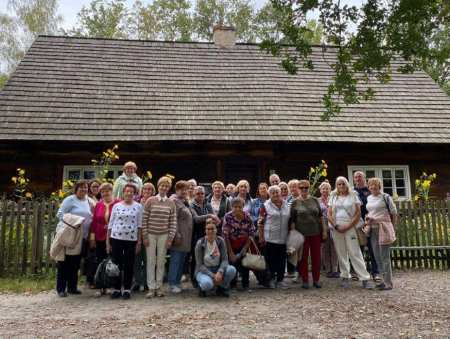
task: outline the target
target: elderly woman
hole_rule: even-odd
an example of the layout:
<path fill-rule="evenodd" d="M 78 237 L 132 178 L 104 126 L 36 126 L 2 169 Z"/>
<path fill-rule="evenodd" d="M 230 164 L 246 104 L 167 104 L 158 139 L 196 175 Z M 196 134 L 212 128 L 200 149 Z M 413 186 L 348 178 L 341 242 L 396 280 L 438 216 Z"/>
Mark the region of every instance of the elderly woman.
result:
<path fill-rule="evenodd" d="M 176 235 L 170 249 L 170 261 L 168 274 L 169 292 L 176 294 L 182 292 L 181 281 L 186 256 L 190 252 L 193 226 L 193 220 L 187 199 L 189 184 L 187 181 L 178 181 L 175 185 L 175 193 L 176 195 L 173 199 L 176 205 L 177 225 Z"/>
<path fill-rule="evenodd" d="M 338 258 L 342 281 L 342 286 L 346 288 L 350 287 L 350 278 L 351 280 L 349 257 L 355 271 L 362 283 L 363 287 L 371 290 L 373 287 L 369 280 L 370 275 L 367 270 L 359 244 L 356 227 L 360 222 L 361 216 L 360 201 L 356 193 L 351 189 L 347 179 L 339 176 L 336 180 L 336 189 L 331 193 L 328 205 L 328 223 L 333 227 L 332 232 L 332 236 Z"/>
<path fill-rule="evenodd" d="M 271 186 L 278 185 L 281 181 L 279 176 L 276 174 L 271 174 L 269 178 L 270 187 Z"/>
<path fill-rule="evenodd" d="M 192 179 L 188 180 L 189 185 L 188 192 L 188 201 L 190 205 L 194 200 L 195 196 L 195 192 L 194 191 L 197 186 L 197 181 L 195 179 Z"/>
<path fill-rule="evenodd" d="M 172 242 L 175 236 L 177 228 L 176 204 L 166 196 L 171 188 L 172 182 L 169 177 L 163 176 L 158 180 L 157 184 L 158 194 L 148 199 L 144 206 L 142 228 L 143 242 L 146 248 L 147 264 L 147 284 L 149 289 L 146 298 L 161 297 L 165 296 L 162 288 L 166 257 L 167 250 L 172 246 Z"/>
<path fill-rule="evenodd" d="M 228 198 L 231 198 L 235 196 L 236 192 L 236 186 L 234 184 L 230 183 L 226 186 L 226 194 Z"/>
<path fill-rule="evenodd" d="M 260 215 L 258 220 L 259 240 L 260 245 L 265 247 L 265 255 L 271 276 L 270 288 L 287 288 L 287 285 L 283 282 L 286 263 L 286 244 L 289 227 L 290 209 L 286 201 L 282 199 L 279 186 L 271 186 L 268 190 L 270 199 L 265 201 L 260 211 Z"/>
<path fill-rule="evenodd" d="M 287 202 L 289 206 L 291 205 L 294 200 L 298 198 L 300 194 L 299 185 L 299 180 L 297 179 L 293 179 L 288 182 L 288 186 L 290 194 L 289 195 L 287 199 Z"/>
<path fill-rule="evenodd" d="M 191 202 L 190 207 L 194 222 L 193 229 L 191 249 L 192 257 L 191 259 L 190 272 L 191 281 L 194 287 L 197 287 L 197 282 L 194 274 L 196 265 L 195 260 L 195 248 L 197 241 L 201 238 L 205 236 L 204 229 L 205 231 L 205 224 L 207 219 L 209 218 L 213 219 L 218 225 L 220 223 L 220 219 L 215 215 L 211 206 L 205 198 L 205 189 L 201 186 L 197 186 L 194 190 L 195 199 Z"/>
<path fill-rule="evenodd" d="M 281 192 L 281 196 L 283 200 L 287 201 L 289 197 L 290 194 L 288 184 L 285 182 L 281 182 L 277 185 L 280 187 Z"/>
<path fill-rule="evenodd" d="M 259 183 L 258 188 L 257 196 L 253 201 L 253 205 L 252 209 L 251 214 L 252 219 L 255 225 L 257 225 L 258 219 L 260 214 L 260 210 L 263 206 L 265 202 L 269 199 L 268 186 L 266 183 Z"/>
<path fill-rule="evenodd" d="M 79 180 L 74 186 L 74 193 L 64 199 L 57 213 L 57 218 L 62 221 L 64 214 L 68 213 L 85 218 L 82 227 L 83 236 L 80 240 L 79 245 L 72 249 L 66 249 L 64 261 L 57 261 L 57 292 L 60 297 L 66 297 L 67 293 L 72 294 L 82 294 L 77 288 L 78 280 L 78 271 L 80 267 L 82 242 L 87 240 L 92 219 L 93 203 L 88 197 L 88 182 L 85 180 Z"/>
<path fill-rule="evenodd" d="M 95 179 L 94 179 L 89 182 L 89 186 L 88 195 L 96 204 L 101 197 L 101 195 L 99 190 L 101 183 L 99 180 Z"/>
<path fill-rule="evenodd" d="M 136 175 L 137 166 L 134 162 L 130 161 L 124 164 L 123 169 L 123 173 L 115 180 L 113 190 L 113 194 L 114 198 L 118 198 L 123 199 L 123 189 L 125 185 L 129 183 L 134 184 L 137 188 L 137 194 L 139 195 L 141 191 L 142 187 L 142 181 L 140 177 Z"/>
<path fill-rule="evenodd" d="M 309 195 L 309 187 L 310 185 L 308 180 L 299 180 L 300 195 L 291 205 L 290 215 L 291 229 L 295 229 L 304 235 L 303 254 L 299 266 L 299 273 L 303 281 L 302 288 L 309 289 L 308 268 L 308 259 L 311 254 L 313 286 L 317 288 L 322 288 L 319 281 L 320 277 L 321 251 L 321 241 L 326 239 L 327 233 L 327 227 L 323 223 L 322 212 L 318 201 L 316 198 Z"/>
<path fill-rule="evenodd" d="M 248 250 L 252 240 L 255 235 L 255 227 L 249 214 L 244 211 L 244 200 L 238 197 L 232 199 L 231 204 L 232 210 L 224 216 L 223 235 L 227 246 L 228 256 L 230 263 L 233 264 L 240 273 L 242 280 L 241 279 L 243 289 L 248 290 L 249 288 L 249 269 L 242 265 L 242 260 Z"/>
<path fill-rule="evenodd" d="M 137 187 L 133 184 L 126 184 L 123 189 L 123 200 L 113 206 L 108 227 L 108 232 L 106 240 L 107 249 L 108 253 L 112 253 L 112 259 L 115 264 L 119 266 L 121 273 L 120 277 L 114 283 L 111 298 L 116 299 L 122 296 L 123 300 L 131 298 L 131 288 L 133 276 L 133 271 L 136 252 L 140 250 L 142 237 L 141 233 L 142 221 L 142 207 L 138 202 L 134 201 L 134 197 L 137 193 Z"/>
<path fill-rule="evenodd" d="M 109 183 L 103 183 L 99 189 L 101 196 L 101 200 L 95 205 L 92 222 L 91 224 L 89 241 L 91 249 L 95 249 L 95 254 L 97 259 L 97 263 L 99 263 L 107 257 L 106 247 L 107 229 L 113 207 L 116 204 L 121 200 L 117 199 L 114 199 L 112 195 L 113 186 Z M 97 297 L 105 293 L 105 289 L 96 294 Z"/>
<path fill-rule="evenodd" d="M 366 217 L 366 222 L 368 225 L 367 230 L 370 235 L 370 239 L 378 268 L 382 275 L 383 281 L 375 287 L 381 290 L 389 290 L 393 289 L 390 251 L 390 244 L 380 244 L 379 237 L 380 227 L 386 226 L 394 228 L 397 218 L 397 209 L 391 197 L 387 194 L 381 191 L 381 180 L 378 178 L 371 178 L 368 182 L 369 189 L 371 194 L 367 198 L 367 203 L 366 207 L 368 213 Z"/>
<path fill-rule="evenodd" d="M 213 213 L 220 219 L 222 220 L 225 214 L 229 212 L 231 208 L 230 202 L 224 192 L 225 188 L 223 183 L 220 181 L 216 181 L 212 183 L 212 194 L 208 197 L 208 201 L 212 208 Z M 220 222 L 217 228 L 217 232 L 219 235 L 221 234 L 222 222 Z"/>
<path fill-rule="evenodd" d="M 145 247 L 142 243 L 141 249 L 136 255 L 134 271 L 134 280 L 133 291 L 144 291 L 148 290 L 147 281 L 147 276 L 146 272 L 147 268 L 147 264 Z M 153 184 L 149 182 L 143 184 L 141 195 L 139 200 L 143 208 L 149 198 L 155 195 L 156 190 Z"/>
<path fill-rule="evenodd" d="M 331 192 L 331 185 L 327 182 L 322 182 L 319 186 L 319 190 L 321 195 L 319 199 L 320 207 L 322 212 L 323 222 L 327 229 L 327 240 L 322 243 L 322 266 L 327 273 L 327 278 L 339 278 L 340 275 L 338 269 L 338 260 L 332 237 L 331 228 L 328 227 L 328 206 L 329 196 Z"/>
<path fill-rule="evenodd" d="M 229 289 L 231 281 L 236 277 L 236 269 L 231 265 L 229 265 L 226 245 L 224 239 L 217 236 L 215 220 L 207 219 L 205 229 L 206 236 L 198 240 L 195 249 L 196 264 L 195 275 L 199 288 L 200 296 L 205 296 L 207 291 L 212 290 L 216 285 L 216 294 L 225 297 L 230 297 Z"/>
<path fill-rule="evenodd" d="M 244 201 L 244 206 L 243 211 L 251 215 L 252 210 L 253 206 L 253 200 L 250 196 L 250 185 L 248 181 L 246 180 L 240 180 L 237 184 L 237 188 L 238 192 L 236 197 L 238 197 Z"/>

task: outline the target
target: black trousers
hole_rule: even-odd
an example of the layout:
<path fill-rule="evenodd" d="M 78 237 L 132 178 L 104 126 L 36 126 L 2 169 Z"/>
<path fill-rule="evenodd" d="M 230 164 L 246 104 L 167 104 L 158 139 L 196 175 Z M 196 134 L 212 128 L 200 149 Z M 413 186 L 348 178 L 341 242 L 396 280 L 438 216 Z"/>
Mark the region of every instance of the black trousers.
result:
<path fill-rule="evenodd" d="M 56 289 L 58 293 L 65 292 L 67 287 L 68 292 L 73 292 L 77 290 L 78 277 L 78 273 L 80 266 L 81 259 L 81 255 L 66 255 L 64 261 L 57 261 L 57 274 Z"/>
<path fill-rule="evenodd" d="M 113 289 L 120 290 L 123 284 L 124 290 L 130 290 L 132 283 L 134 271 L 134 266 L 136 246 L 136 241 L 119 240 L 111 238 L 112 256 L 112 260 L 115 264 L 119 266 L 120 272 L 121 270 L 122 279 L 118 279 L 114 284 Z"/>
<path fill-rule="evenodd" d="M 96 241 L 96 246 L 95 251 L 98 263 L 100 264 L 107 256 L 106 247 L 106 240 L 104 241 Z"/>
<path fill-rule="evenodd" d="M 272 279 L 276 279 L 279 283 L 283 280 L 285 271 L 287 254 L 286 253 L 286 244 L 278 244 L 267 242 L 265 248 L 265 256 Z"/>

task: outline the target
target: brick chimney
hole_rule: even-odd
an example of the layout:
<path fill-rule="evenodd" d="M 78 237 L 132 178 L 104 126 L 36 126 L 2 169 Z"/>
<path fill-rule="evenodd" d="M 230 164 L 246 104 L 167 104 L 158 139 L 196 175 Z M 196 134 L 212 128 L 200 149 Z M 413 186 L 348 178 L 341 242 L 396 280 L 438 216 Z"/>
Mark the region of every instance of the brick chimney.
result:
<path fill-rule="evenodd" d="M 213 36 L 214 44 L 219 48 L 233 48 L 235 45 L 236 39 L 235 28 L 231 26 L 220 25 L 216 25 L 213 29 Z"/>

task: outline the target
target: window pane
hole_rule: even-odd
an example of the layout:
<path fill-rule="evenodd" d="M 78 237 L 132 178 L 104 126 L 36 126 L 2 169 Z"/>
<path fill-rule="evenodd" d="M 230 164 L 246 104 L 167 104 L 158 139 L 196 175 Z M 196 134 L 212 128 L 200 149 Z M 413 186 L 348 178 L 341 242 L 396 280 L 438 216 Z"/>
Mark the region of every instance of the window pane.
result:
<path fill-rule="evenodd" d="M 395 178 L 400 179 L 404 179 L 405 175 L 404 176 L 404 171 L 402 170 L 395 170 Z"/>
<path fill-rule="evenodd" d="M 71 180 L 80 180 L 81 175 L 80 174 L 80 170 L 71 170 L 69 171 L 68 172 L 68 178 L 66 179 Z"/>
<path fill-rule="evenodd" d="M 96 171 L 90 171 L 86 170 L 85 172 L 84 170 L 84 179 L 88 180 L 93 179 L 96 177 L 95 172 Z"/>
<path fill-rule="evenodd" d="M 123 171 L 124 170 L 118 170 L 118 176 L 122 175 Z"/>
<path fill-rule="evenodd" d="M 109 179 L 114 179 L 114 172 L 113 170 L 109 170 L 107 174 L 106 173 L 106 178 Z"/>
<path fill-rule="evenodd" d="M 405 197 L 406 195 L 406 189 L 404 188 L 397 188 L 397 195 L 400 197 Z"/>
<path fill-rule="evenodd" d="M 382 173 L 382 177 L 385 178 L 391 178 L 392 176 L 392 174 L 390 170 L 383 170 Z"/>
<path fill-rule="evenodd" d="M 392 187 L 392 179 L 383 179 L 383 186 L 384 188 L 391 187 Z"/>
<path fill-rule="evenodd" d="M 398 188 L 405 187 L 405 180 L 403 179 L 396 179 L 395 181 L 397 189 Z"/>
<path fill-rule="evenodd" d="M 371 178 L 376 177 L 375 172 L 374 170 L 367 170 L 366 173 L 366 177 L 367 179 Z"/>

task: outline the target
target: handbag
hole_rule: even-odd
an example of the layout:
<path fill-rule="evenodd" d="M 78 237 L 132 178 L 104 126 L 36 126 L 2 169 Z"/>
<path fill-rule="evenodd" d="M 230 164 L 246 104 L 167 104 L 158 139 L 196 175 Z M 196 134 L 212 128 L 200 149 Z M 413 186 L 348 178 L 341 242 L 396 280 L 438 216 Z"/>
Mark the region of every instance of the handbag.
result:
<path fill-rule="evenodd" d="M 379 225 L 379 245 L 389 245 L 393 244 L 396 240 L 396 236 L 394 228 L 392 222 L 380 222 Z"/>
<path fill-rule="evenodd" d="M 252 270 L 261 271 L 266 269 L 266 264 L 264 256 L 259 251 L 258 247 L 254 241 L 253 238 L 250 238 L 252 243 L 254 244 L 256 253 L 254 254 L 250 253 L 250 251 L 248 251 L 242 260 L 242 265 L 247 268 Z"/>

